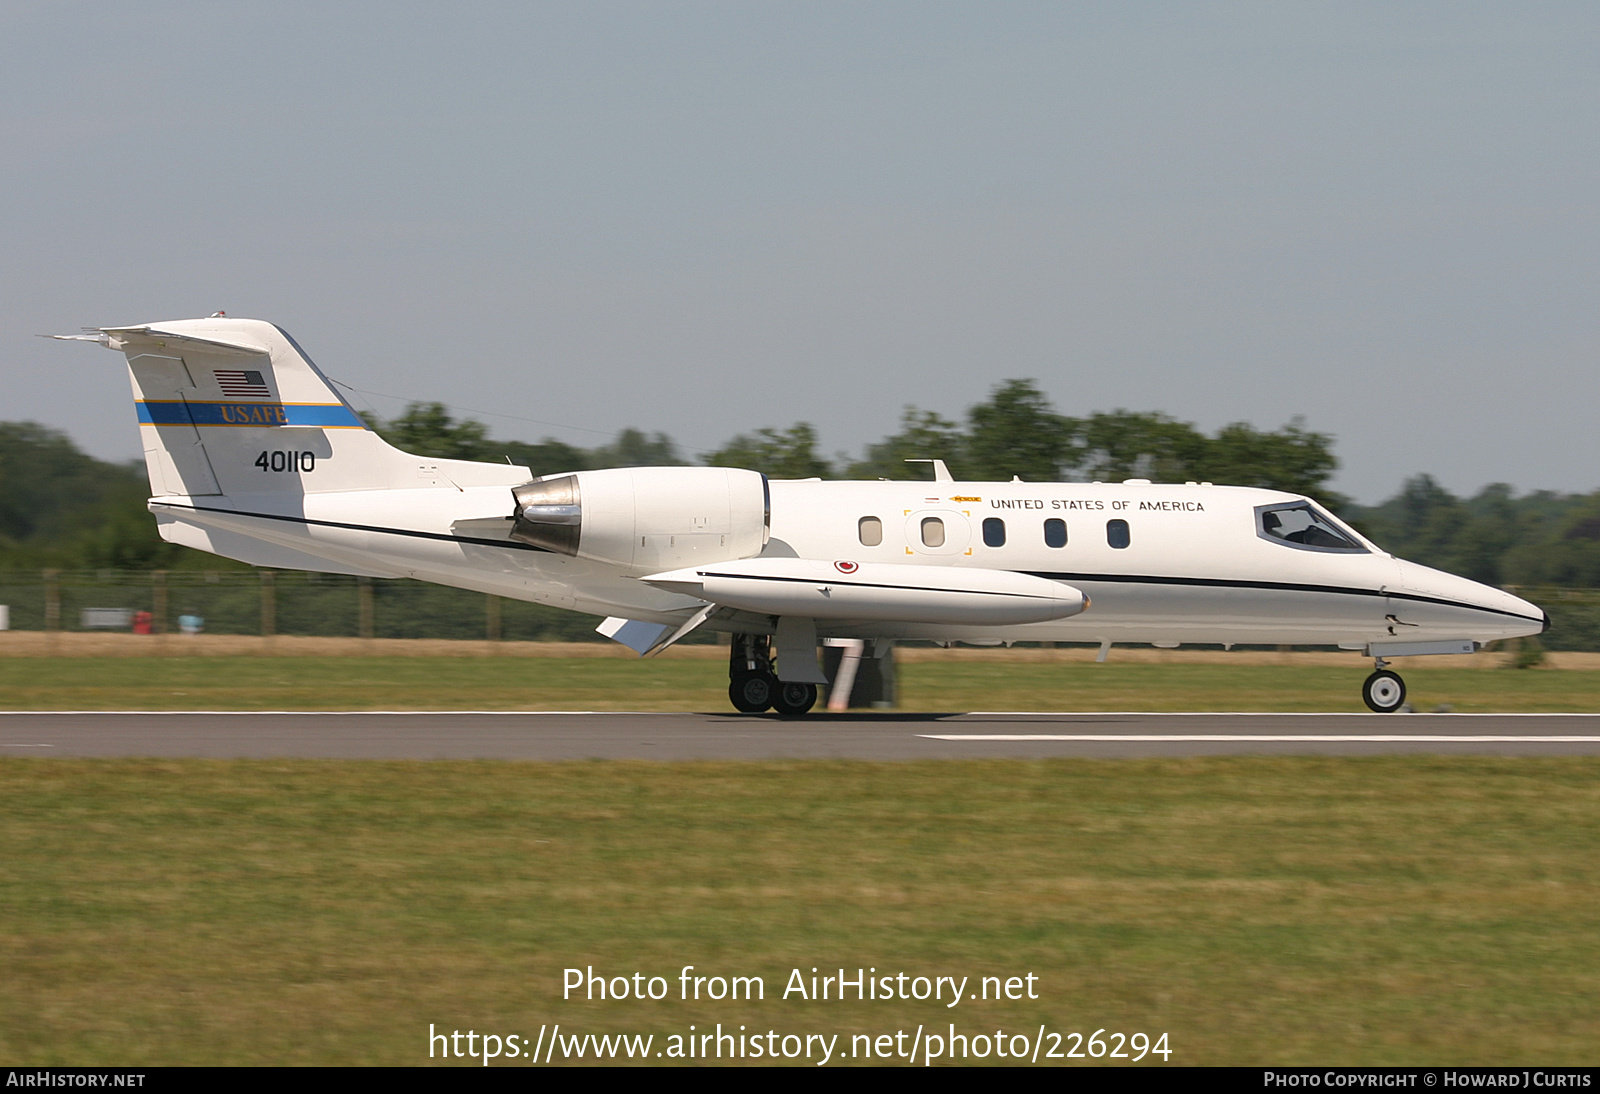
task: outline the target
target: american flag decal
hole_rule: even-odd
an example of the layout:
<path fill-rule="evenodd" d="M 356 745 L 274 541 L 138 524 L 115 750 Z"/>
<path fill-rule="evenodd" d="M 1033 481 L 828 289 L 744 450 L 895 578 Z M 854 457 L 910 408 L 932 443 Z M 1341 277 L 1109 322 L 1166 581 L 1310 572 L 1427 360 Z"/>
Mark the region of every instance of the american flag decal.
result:
<path fill-rule="evenodd" d="M 252 370 L 213 370 L 222 392 L 225 396 L 236 397 L 268 397 L 270 393 L 261 372 Z"/>

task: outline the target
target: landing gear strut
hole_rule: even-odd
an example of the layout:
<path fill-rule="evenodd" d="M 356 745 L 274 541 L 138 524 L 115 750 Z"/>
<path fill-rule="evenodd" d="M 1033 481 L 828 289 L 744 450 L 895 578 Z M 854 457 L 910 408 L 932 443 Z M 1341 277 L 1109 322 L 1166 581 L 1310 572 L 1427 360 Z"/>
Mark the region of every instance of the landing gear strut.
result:
<path fill-rule="evenodd" d="M 772 670 L 770 651 L 770 636 L 735 632 L 732 637 L 729 666 L 729 698 L 735 708 L 744 713 L 761 713 L 771 708 L 781 687 Z"/>
<path fill-rule="evenodd" d="M 1406 688 L 1403 680 L 1398 674 L 1387 669 L 1387 662 L 1382 658 L 1374 658 L 1376 670 L 1365 681 L 1362 688 L 1362 697 L 1369 709 L 1378 713 L 1390 713 L 1400 709 L 1406 698 Z"/>
<path fill-rule="evenodd" d="M 771 636 L 742 633 L 735 633 L 732 638 L 729 666 L 729 697 L 734 707 L 742 713 L 760 713 L 770 709 L 785 717 L 798 717 L 808 712 L 817 701 L 818 691 L 816 684 L 779 681 L 773 670 L 771 654 Z"/>

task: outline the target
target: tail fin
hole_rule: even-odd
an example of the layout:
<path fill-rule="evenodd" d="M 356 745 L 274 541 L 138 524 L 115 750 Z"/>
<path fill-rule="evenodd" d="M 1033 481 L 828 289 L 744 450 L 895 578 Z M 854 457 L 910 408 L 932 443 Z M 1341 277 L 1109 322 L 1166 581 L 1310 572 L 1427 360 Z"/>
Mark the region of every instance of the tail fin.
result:
<path fill-rule="evenodd" d="M 152 491 L 155 496 L 226 497 L 311 494 L 338 491 L 521 484 L 530 477 L 525 468 L 418 457 L 396 450 L 372 432 L 286 332 L 264 321 L 214 317 L 98 330 L 98 341 L 127 355 Z"/>

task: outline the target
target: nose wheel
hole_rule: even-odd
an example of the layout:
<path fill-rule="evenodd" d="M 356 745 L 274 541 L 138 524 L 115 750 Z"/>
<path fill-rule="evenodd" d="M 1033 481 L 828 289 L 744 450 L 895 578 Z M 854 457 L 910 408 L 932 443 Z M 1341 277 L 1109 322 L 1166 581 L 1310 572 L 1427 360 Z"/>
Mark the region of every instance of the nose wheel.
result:
<path fill-rule="evenodd" d="M 1382 667 L 1366 678 L 1362 688 L 1362 697 L 1368 708 L 1376 713 L 1391 713 L 1396 711 L 1403 705 L 1406 695 L 1406 688 L 1401 676 Z"/>

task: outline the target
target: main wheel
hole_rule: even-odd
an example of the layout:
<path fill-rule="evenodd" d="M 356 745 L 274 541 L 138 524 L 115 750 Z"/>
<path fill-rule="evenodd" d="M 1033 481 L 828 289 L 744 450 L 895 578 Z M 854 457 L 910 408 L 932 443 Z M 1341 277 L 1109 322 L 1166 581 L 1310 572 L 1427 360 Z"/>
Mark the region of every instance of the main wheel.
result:
<path fill-rule="evenodd" d="M 777 714 L 788 717 L 798 717 L 808 712 L 817 700 L 818 690 L 816 685 L 803 683 L 780 683 L 773 700 L 773 707 Z"/>
<path fill-rule="evenodd" d="M 773 706 L 775 695 L 779 686 L 773 677 L 760 673 L 738 675 L 731 682 L 729 688 L 729 698 L 735 708 L 744 713 L 761 713 Z"/>
<path fill-rule="evenodd" d="M 1379 713 L 1391 713 L 1400 708 L 1406 698 L 1406 687 L 1401 677 L 1392 671 L 1380 670 L 1372 673 L 1363 683 L 1362 696 L 1366 705 L 1373 711 Z"/>

